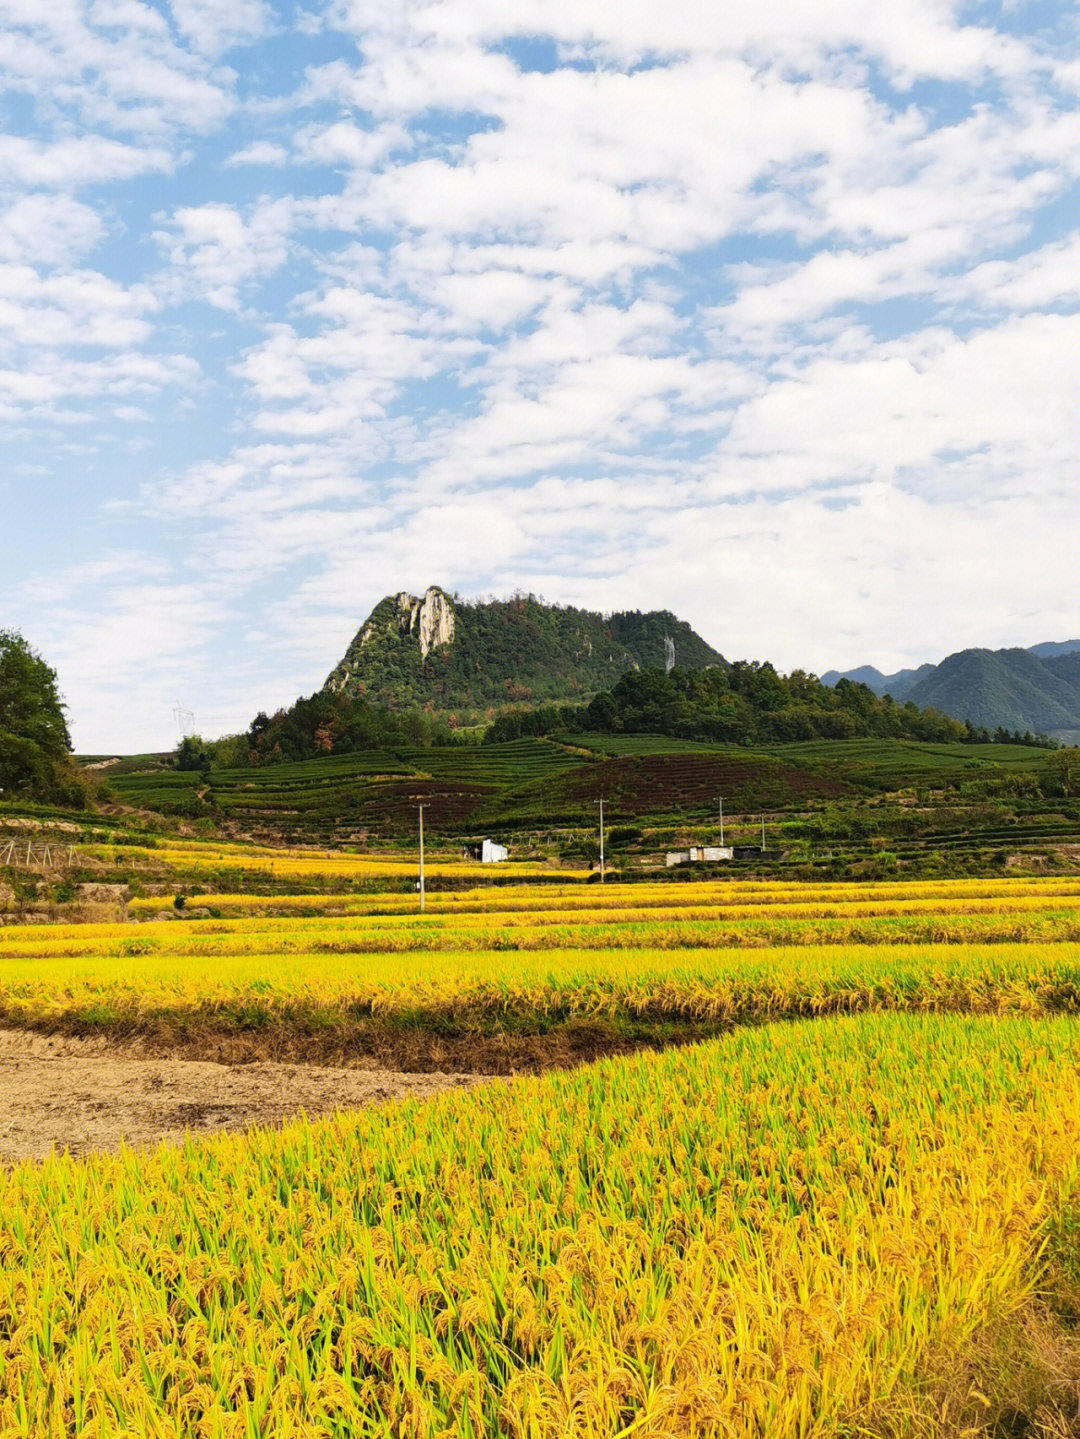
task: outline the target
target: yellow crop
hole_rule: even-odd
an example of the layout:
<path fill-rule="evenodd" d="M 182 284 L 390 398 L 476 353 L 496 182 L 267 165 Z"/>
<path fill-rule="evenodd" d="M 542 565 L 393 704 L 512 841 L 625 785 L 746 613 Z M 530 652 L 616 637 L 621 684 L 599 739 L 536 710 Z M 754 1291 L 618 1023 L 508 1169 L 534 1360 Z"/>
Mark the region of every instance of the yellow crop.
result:
<path fill-rule="evenodd" d="M 749 885 L 723 883 L 608 883 L 603 886 L 555 883 L 427 891 L 427 913 L 536 915 L 539 922 L 550 921 L 550 915 L 650 913 L 663 915 L 776 913 L 806 916 L 823 913 L 900 913 L 1017 912 L 1028 909 L 1080 907 L 1080 879 L 1038 880 L 1029 882 L 983 880 L 978 882 L 877 885 L 858 884 L 778 886 L 768 883 Z M 190 906 L 210 906 L 226 914 L 306 909 L 312 913 L 413 914 L 418 908 L 415 893 L 296 894 L 208 893 L 188 897 Z M 155 914 L 170 902 L 160 897 L 135 898 L 128 907 L 133 917 Z"/>
<path fill-rule="evenodd" d="M 983 1403 L 979 1358 L 995 1333 L 1007 1364 L 1011 1329 L 1034 1284 L 1048 1223 L 1074 1202 L 1080 1146 L 1080 1024 L 1072 1019 L 869 1016 L 797 1027 L 769 1026 L 708 1044 L 388 1109 L 136 1155 L 48 1161 L 0 1177 L 0 1434 L 54 1436 L 514 1436 L 543 1439 L 678 1435 L 739 1439 L 962 1432 Z"/>
<path fill-rule="evenodd" d="M 0 1023 L 144 1038 L 166 1049 L 198 1050 L 200 1038 L 269 1052 L 361 1054 L 371 1035 L 455 1037 L 463 1048 L 579 1028 L 621 1043 L 744 1029 L 703 1044 L 412 1104 L 138 1154 L 51 1160 L 0 1174 L 0 1436 L 176 1436 L 210 1439 L 287 1435 L 407 1439 L 829 1439 L 858 1435 L 957 1435 L 995 1417 L 986 1393 L 1025 1360 L 1017 1342 L 1049 1239 L 1075 1232 L 1080 1212 L 1080 882 L 1052 879 L 819 886 L 740 882 L 583 885 L 575 881 L 432 893 L 423 916 L 412 894 L 201 896 L 223 916 L 199 921 L 0 927 Z M 179 847 L 191 871 L 290 863 L 292 878 L 360 873 L 360 858 L 192 845 Z M 262 916 L 260 906 L 312 912 Z"/>
<path fill-rule="evenodd" d="M 1080 941 L 1080 887 L 1058 883 L 1013 894 L 997 890 L 992 881 L 967 894 L 880 895 L 852 886 L 829 900 L 808 886 L 777 901 L 767 893 L 727 896 L 720 887 L 628 885 L 590 886 L 588 894 L 472 892 L 433 895 L 428 909 L 420 915 L 413 895 L 356 895 L 345 914 L 333 914 L 329 905 L 312 914 L 238 915 L 236 903 L 221 905 L 221 917 L 194 921 L 152 920 L 133 926 L 127 923 L 8 926 L 0 929 L 0 959 L 104 955 L 365 954 L 486 950 L 579 950 L 736 948 L 792 945 L 1023 941 Z M 216 897 L 202 897 L 214 908 Z"/>
<path fill-rule="evenodd" d="M 279 878 L 311 879 L 316 877 L 366 879 L 409 877 L 417 873 L 417 860 L 397 854 L 382 855 L 356 854 L 340 850 L 320 851 L 221 843 L 172 842 L 153 848 L 135 845 L 86 845 L 80 852 L 91 858 L 130 866 L 167 867 L 180 873 L 228 870 L 238 870 Z M 426 870 L 434 877 L 475 879 L 482 870 L 480 863 L 441 858 L 436 854 L 427 859 Z M 586 878 L 586 871 L 566 869 L 543 862 L 518 861 L 512 866 L 515 877 L 562 875 L 563 881 Z"/>
<path fill-rule="evenodd" d="M 897 1009 L 1008 1012 L 1060 1011 L 1080 1009 L 1080 943 L 998 945 L 853 945 L 723 950 L 656 950 L 349 954 L 256 952 L 232 956 L 173 952 L 21 959 L 0 961 L 0 1020 L 42 1029 L 151 1034 L 160 1041 L 213 1032 L 271 1038 L 315 1036 L 358 1037 L 374 1021 L 450 1033 L 543 1032 L 553 1024 L 582 1019 L 649 1026 L 675 1024 L 712 1028 L 813 1014 Z"/>

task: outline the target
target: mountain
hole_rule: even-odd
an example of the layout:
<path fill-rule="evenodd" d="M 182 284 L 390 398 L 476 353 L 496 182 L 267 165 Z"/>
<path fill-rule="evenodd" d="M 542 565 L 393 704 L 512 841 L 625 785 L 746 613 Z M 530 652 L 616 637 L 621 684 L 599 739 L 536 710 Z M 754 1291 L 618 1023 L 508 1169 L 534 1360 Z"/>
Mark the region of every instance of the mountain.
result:
<path fill-rule="evenodd" d="M 831 671 L 822 680 L 833 685 L 843 676 L 866 684 L 878 694 L 888 693 L 901 702 L 911 701 L 920 708 L 931 707 L 989 730 L 1030 731 L 1065 737 L 1080 727 L 1080 641 L 1042 643 L 1028 649 L 1017 648 L 998 650 L 975 648 L 954 653 L 939 663 L 886 675 L 867 665 L 843 674 Z"/>
<path fill-rule="evenodd" d="M 829 671 L 820 677 L 825 685 L 834 686 L 842 678 L 864 684 L 880 697 L 889 694 L 899 702 L 904 702 L 913 686 L 936 668 L 931 664 L 925 664 L 915 669 L 906 669 L 886 675 L 872 666 L 867 665 L 845 672 Z"/>
<path fill-rule="evenodd" d="M 518 595 L 506 600 L 466 601 L 432 586 L 420 597 L 403 592 L 383 599 L 368 616 L 323 688 L 393 709 L 416 707 L 456 713 L 459 717 L 487 715 L 510 704 L 581 702 L 610 687 L 628 670 L 676 666 L 699 670 L 728 663 L 684 622 L 668 611 L 628 611 L 610 615 L 545 603 L 535 597 Z"/>

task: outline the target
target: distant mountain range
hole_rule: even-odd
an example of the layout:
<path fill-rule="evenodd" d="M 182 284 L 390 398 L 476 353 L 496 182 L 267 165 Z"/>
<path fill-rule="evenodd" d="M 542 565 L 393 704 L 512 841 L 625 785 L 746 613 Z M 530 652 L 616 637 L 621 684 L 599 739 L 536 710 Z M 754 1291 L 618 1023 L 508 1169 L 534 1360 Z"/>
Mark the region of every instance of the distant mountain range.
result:
<path fill-rule="evenodd" d="M 999 650 L 976 648 L 956 652 L 940 662 L 885 674 L 870 665 L 844 672 L 829 671 L 820 678 L 833 687 L 843 677 L 866 685 L 878 695 L 889 694 L 899 702 L 912 701 L 919 709 L 930 707 L 992 731 L 999 729 L 1039 732 L 1074 742 L 1080 732 L 1080 639 Z"/>
<path fill-rule="evenodd" d="M 518 595 L 506 600 L 466 601 L 433 586 L 419 596 L 404 592 L 384 598 L 368 616 L 323 688 L 394 710 L 414 707 L 455 714 L 461 719 L 489 716 L 512 704 L 582 702 L 612 687 L 626 671 L 648 668 L 704 669 L 727 662 L 684 622 L 668 611 L 628 611 L 608 615 L 544 602 L 533 596 Z"/>

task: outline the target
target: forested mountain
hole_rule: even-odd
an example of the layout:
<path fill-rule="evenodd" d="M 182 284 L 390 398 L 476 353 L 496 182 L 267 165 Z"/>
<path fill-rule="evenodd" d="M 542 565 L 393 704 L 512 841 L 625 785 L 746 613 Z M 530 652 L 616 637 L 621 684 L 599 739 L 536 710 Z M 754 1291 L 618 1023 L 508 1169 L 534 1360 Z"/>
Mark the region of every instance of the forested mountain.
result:
<path fill-rule="evenodd" d="M 422 597 L 403 593 L 385 598 L 376 606 L 325 683 L 326 690 L 393 710 L 424 708 L 451 716 L 461 722 L 490 717 L 508 705 L 583 702 L 614 684 L 626 671 L 675 665 L 692 671 L 727 664 L 686 622 L 667 611 L 629 611 L 610 615 L 545 603 L 530 595 L 490 601 L 464 601 L 433 586 Z"/>
<path fill-rule="evenodd" d="M 246 736 L 237 737 L 244 758 L 257 765 L 330 753 L 451 743 L 461 727 L 487 721 L 487 740 L 592 731 L 659 734 L 740 744 L 876 736 L 943 742 L 1080 729 L 1080 648 L 1057 647 L 1043 659 L 1031 651 L 966 650 L 942 662 L 887 677 L 871 667 L 822 679 L 800 670 L 782 676 L 766 661 L 728 661 L 670 611 L 599 613 L 545 603 L 533 596 L 467 603 L 433 586 L 423 596 L 389 595 L 377 605 L 320 691 L 271 716 L 258 715 Z"/>
<path fill-rule="evenodd" d="M 867 665 L 842 675 L 832 670 L 822 677 L 830 685 L 845 677 L 866 684 L 878 695 L 889 694 L 898 701 L 912 700 L 919 708 L 931 707 L 985 729 L 1065 734 L 1080 729 L 1080 641 L 1043 643 L 1028 649 L 968 649 L 949 656 L 940 663 L 886 675 Z"/>

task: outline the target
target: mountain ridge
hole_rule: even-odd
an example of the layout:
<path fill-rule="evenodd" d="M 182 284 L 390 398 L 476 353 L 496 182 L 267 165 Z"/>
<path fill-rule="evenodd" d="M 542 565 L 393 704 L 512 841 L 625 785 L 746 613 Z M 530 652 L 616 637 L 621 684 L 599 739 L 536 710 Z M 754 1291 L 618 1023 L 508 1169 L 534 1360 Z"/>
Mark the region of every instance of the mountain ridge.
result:
<path fill-rule="evenodd" d="M 1080 639 L 993 650 L 977 646 L 949 654 L 941 662 L 885 674 L 870 665 L 843 672 L 832 670 L 821 676 L 824 683 L 834 685 L 843 677 L 867 684 L 877 695 L 891 694 L 897 701 L 935 709 L 988 730 L 1030 731 L 1070 739 L 1080 727 Z"/>

